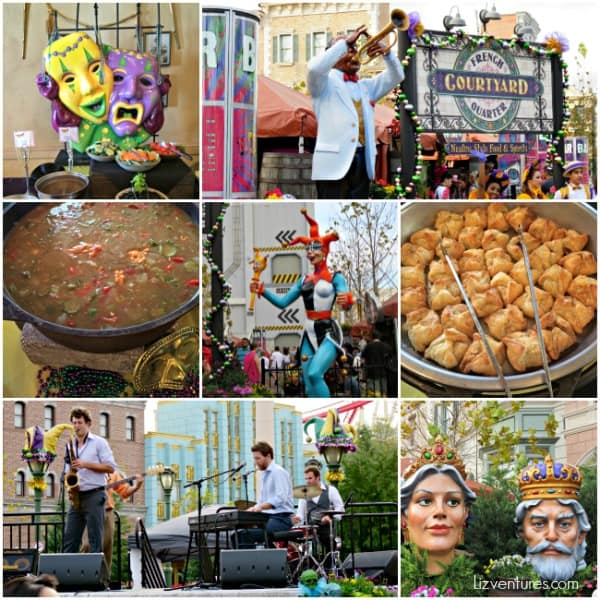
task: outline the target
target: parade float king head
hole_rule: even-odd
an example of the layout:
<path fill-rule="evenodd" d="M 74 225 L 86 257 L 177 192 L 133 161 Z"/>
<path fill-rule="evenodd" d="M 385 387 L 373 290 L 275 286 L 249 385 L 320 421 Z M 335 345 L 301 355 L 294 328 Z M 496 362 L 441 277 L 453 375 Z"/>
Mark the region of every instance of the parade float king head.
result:
<path fill-rule="evenodd" d="M 122 50 L 111 50 L 107 47 L 100 48 L 85 32 L 76 32 L 55 40 L 44 50 L 43 57 L 44 71 L 37 76 L 38 91 L 52 102 L 52 126 L 57 132 L 60 127 L 78 127 L 78 140 L 72 146 L 81 153 L 94 142 L 103 139 L 109 139 L 122 148 L 135 147 L 159 130 L 163 126 L 164 118 L 161 96 L 168 92 L 171 84 L 167 76 L 161 76 L 156 58 L 148 54 Z"/>
<path fill-rule="evenodd" d="M 558 581 L 570 579 L 576 571 L 585 568 L 586 535 L 591 528 L 586 512 L 578 500 L 582 483 L 582 474 L 576 466 L 554 462 L 549 454 L 542 462 L 529 465 L 520 472 L 518 482 L 521 494 L 521 501 L 517 506 L 515 519 L 520 537 L 524 539 L 527 545 L 527 555 L 536 572 L 545 580 Z"/>

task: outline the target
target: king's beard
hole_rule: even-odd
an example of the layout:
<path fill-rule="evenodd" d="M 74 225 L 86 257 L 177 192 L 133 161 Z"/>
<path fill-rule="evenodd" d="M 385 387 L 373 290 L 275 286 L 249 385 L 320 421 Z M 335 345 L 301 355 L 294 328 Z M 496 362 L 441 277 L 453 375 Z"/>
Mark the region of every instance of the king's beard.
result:
<path fill-rule="evenodd" d="M 574 551 L 560 542 L 552 543 L 545 541 L 532 548 L 527 546 L 527 556 L 536 573 L 544 580 L 553 581 L 562 581 L 570 579 L 575 573 L 577 566 L 577 559 Z M 561 553 L 560 555 L 553 555 L 547 556 L 542 553 L 549 548 L 554 549 Z"/>

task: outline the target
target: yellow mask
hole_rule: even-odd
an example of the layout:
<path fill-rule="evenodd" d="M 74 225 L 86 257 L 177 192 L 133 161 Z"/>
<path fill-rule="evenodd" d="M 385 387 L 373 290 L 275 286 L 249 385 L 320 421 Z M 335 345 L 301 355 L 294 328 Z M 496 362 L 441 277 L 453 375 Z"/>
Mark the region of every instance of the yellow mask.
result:
<path fill-rule="evenodd" d="M 44 51 L 44 60 L 47 73 L 57 82 L 59 89 L 59 98 L 66 107 L 75 114 L 93 123 L 99 124 L 106 121 L 109 101 L 113 85 L 113 75 L 111 70 L 102 59 L 102 51 L 98 46 L 86 33 L 76 32 L 61 38 L 49 45 Z"/>

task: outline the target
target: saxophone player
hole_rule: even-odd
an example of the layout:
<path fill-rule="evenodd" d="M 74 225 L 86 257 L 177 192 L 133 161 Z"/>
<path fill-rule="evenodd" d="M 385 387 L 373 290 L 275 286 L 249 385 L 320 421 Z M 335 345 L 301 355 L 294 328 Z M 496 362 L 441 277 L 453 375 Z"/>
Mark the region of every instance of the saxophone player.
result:
<path fill-rule="evenodd" d="M 75 508 L 72 502 L 68 512 L 63 543 L 63 553 L 75 553 L 79 551 L 83 532 L 87 525 L 89 541 L 89 551 L 93 553 L 102 553 L 105 509 L 107 495 L 105 490 L 107 475 L 117 469 L 111 448 L 106 440 L 90 431 L 92 421 L 89 411 L 84 408 L 74 408 L 70 414 L 70 421 L 74 429 L 73 454 L 70 458 L 70 465 L 65 464 L 65 473 L 76 470 L 78 477 L 78 501 Z"/>

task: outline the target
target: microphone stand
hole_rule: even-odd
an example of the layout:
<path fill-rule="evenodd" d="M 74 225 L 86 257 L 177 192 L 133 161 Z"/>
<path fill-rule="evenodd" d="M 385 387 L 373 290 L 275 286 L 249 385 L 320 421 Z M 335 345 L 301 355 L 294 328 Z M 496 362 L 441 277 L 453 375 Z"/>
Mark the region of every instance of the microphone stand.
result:
<path fill-rule="evenodd" d="M 200 585 L 204 584 L 213 585 L 204 581 L 202 573 L 202 565 L 200 531 L 202 503 L 202 485 L 203 483 L 224 475 L 232 474 L 236 470 L 235 468 L 201 478 L 195 481 L 190 482 L 184 485 L 184 489 L 193 486 L 197 486 L 198 490 L 198 533 L 197 544 L 199 567 L 199 579 L 198 584 Z M 187 572 L 187 562 L 184 572 L 184 582 Z M 216 533 L 217 537 L 220 534 Z"/>

